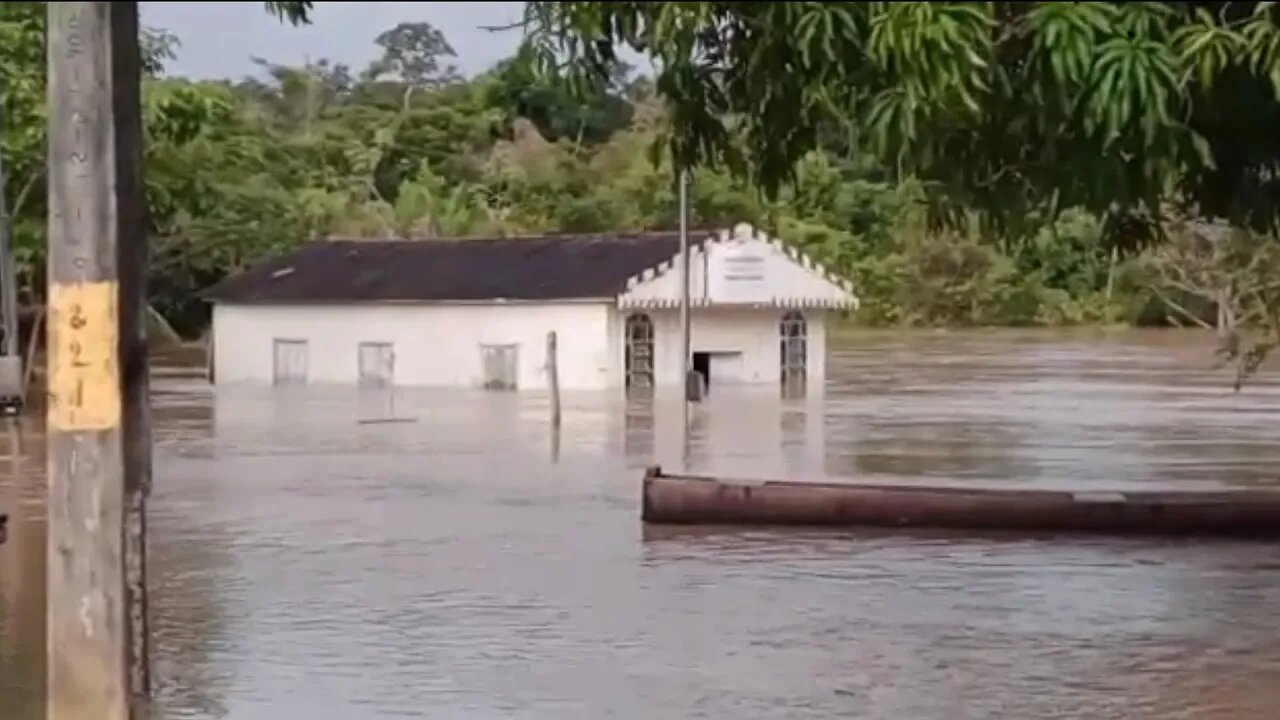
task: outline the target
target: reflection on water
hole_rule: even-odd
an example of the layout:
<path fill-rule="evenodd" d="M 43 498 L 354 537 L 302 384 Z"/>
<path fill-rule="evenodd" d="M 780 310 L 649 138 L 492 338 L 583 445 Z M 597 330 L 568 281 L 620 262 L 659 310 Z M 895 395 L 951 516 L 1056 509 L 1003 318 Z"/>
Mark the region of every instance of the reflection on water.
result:
<path fill-rule="evenodd" d="M 7 420 L 0 432 L 0 511 L 10 514 L 8 543 L 0 546 L 0 718 L 34 718 L 42 712 L 44 665 L 44 601 L 45 569 L 44 562 L 45 528 L 43 516 L 44 490 L 41 477 L 43 466 L 43 433 L 25 421 Z"/>
<path fill-rule="evenodd" d="M 1280 699 L 1280 631 L 1272 617 L 1280 598 L 1280 566 L 1271 545 L 1110 539 L 1040 539 L 916 532 L 789 533 L 640 527 L 637 506 L 640 468 L 652 462 L 678 468 L 683 451 L 674 397 L 631 406 L 595 394 L 565 394 L 559 442 L 552 441 L 546 397 L 462 392 L 210 389 L 194 378 L 167 376 L 156 379 L 156 481 L 151 528 L 158 718 L 606 717 L 810 718 L 1271 718 Z M 1186 334 L 865 333 L 841 342 L 830 362 L 831 385 L 826 403 L 795 403 L 719 388 L 692 415 L 691 469 L 753 476 L 896 475 L 1062 483 L 1209 481 L 1244 484 L 1275 482 L 1280 459 L 1280 385 L 1262 383 L 1237 396 L 1207 366 L 1207 347 Z M 38 427 L 9 432 L 0 462 L 0 505 L 15 516 L 11 542 L 0 550 L 0 718 L 38 718 L 44 545 Z M 406 422 L 363 424 L 359 421 L 391 416 Z"/>

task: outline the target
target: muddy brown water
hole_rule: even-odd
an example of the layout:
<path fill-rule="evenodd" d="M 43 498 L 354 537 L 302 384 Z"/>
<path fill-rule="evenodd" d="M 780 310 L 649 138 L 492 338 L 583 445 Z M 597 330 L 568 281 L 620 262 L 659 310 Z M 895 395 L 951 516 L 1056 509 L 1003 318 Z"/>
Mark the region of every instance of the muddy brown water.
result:
<path fill-rule="evenodd" d="M 469 392 L 212 389 L 188 374 L 159 369 L 154 380 L 156 488 L 150 505 L 157 717 L 162 719 L 567 718 L 1148 718 L 1271 719 L 1280 705 L 1280 553 L 1274 545 L 1216 541 L 974 536 L 942 533 L 644 530 L 638 521 L 638 486 L 643 465 L 682 463 L 676 404 L 627 405 L 605 395 L 566 394 L 560 440 L 548 433 L 546 398 Z M 748 475 L 929 477 L 1051 484 L 1169 483 L 1270 484 L 1280 480 L 1280 384 L 1268 377 L 1238 395 L 1213 371 L 1203 335 L 1182 332 L 853 333 L 834 347 L 825 402 L 785 404 L 759 393 L 716 392 L 695 414 L 689 468 Z M 8 427 L 0 460 L 0 508 L 13 515 L 10 541 L 0 549 L 0 719 L 27 720 L 43 717 L 43 437 L 36 423 Z M 416 422 L 360 424 L 387 415 Z"/>

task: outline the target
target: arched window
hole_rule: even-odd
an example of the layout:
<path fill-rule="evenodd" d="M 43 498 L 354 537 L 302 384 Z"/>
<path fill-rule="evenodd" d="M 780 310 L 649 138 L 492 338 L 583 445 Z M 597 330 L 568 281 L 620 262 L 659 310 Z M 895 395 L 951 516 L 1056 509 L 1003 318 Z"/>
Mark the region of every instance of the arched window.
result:
<path fill-rule="evenodd" d="M 807 324 L 802 314 L 793 311 L 785 314 L 780 321 L 780 362 L 782 393 L 784 397 L 798 397 L 805 395 L 807 379 Z"/>
<path fill-rule="evenodd" d="M 625 385 L 628 390 L 641 389 L 648 392 L 654 385 L 654 330 L 652 321 L 648 315 L 641 313 L 629 315 L 625 324 Z"/>

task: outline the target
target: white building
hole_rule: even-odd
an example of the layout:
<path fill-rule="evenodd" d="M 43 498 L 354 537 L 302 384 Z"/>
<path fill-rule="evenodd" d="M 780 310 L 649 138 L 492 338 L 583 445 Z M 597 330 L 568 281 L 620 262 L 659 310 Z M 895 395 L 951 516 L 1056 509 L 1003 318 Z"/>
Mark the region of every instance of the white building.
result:
<path fill-rule="evenodd" d="M 214 365 L 217 383 L 352 383 L 526 389 L 545 389 L 547 333 L 557 333 L 559 380 L 564 389 L 640 388 L 681 385 L 678 234 L 661 233 L 450 240 L 351 240 L 315 242 L 222 282 L 204 294 L 213 304 Z M 691 233 L 691 334 L 695 368 L 704 375 L 709 392 L 732 383 L 785 385 L 791 394 L 821 392 L 825 375 L 827 313 L 857 306 L 851 287 L 799 253 L 743 224 L 729 231 Z"/>

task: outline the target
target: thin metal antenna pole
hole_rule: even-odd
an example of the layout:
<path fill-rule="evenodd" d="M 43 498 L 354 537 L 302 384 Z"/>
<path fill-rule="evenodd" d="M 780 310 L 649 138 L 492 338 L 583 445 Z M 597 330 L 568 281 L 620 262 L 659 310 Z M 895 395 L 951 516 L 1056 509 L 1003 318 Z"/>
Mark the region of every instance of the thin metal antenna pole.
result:
<path fill-rule="evenodd" d="M 682 409 L 682 461 L 687 464 L 689 451 L 690 419 L 690 405 L 692 389 L 690 385 L 692 375 L 690 297 L 690 260 L 688 230 L 688 171 L 681 169 L 679 176 L 679 226 L 680 248 L 681 288 L 680 300 L 682 396 L 680 405 Z"/>

